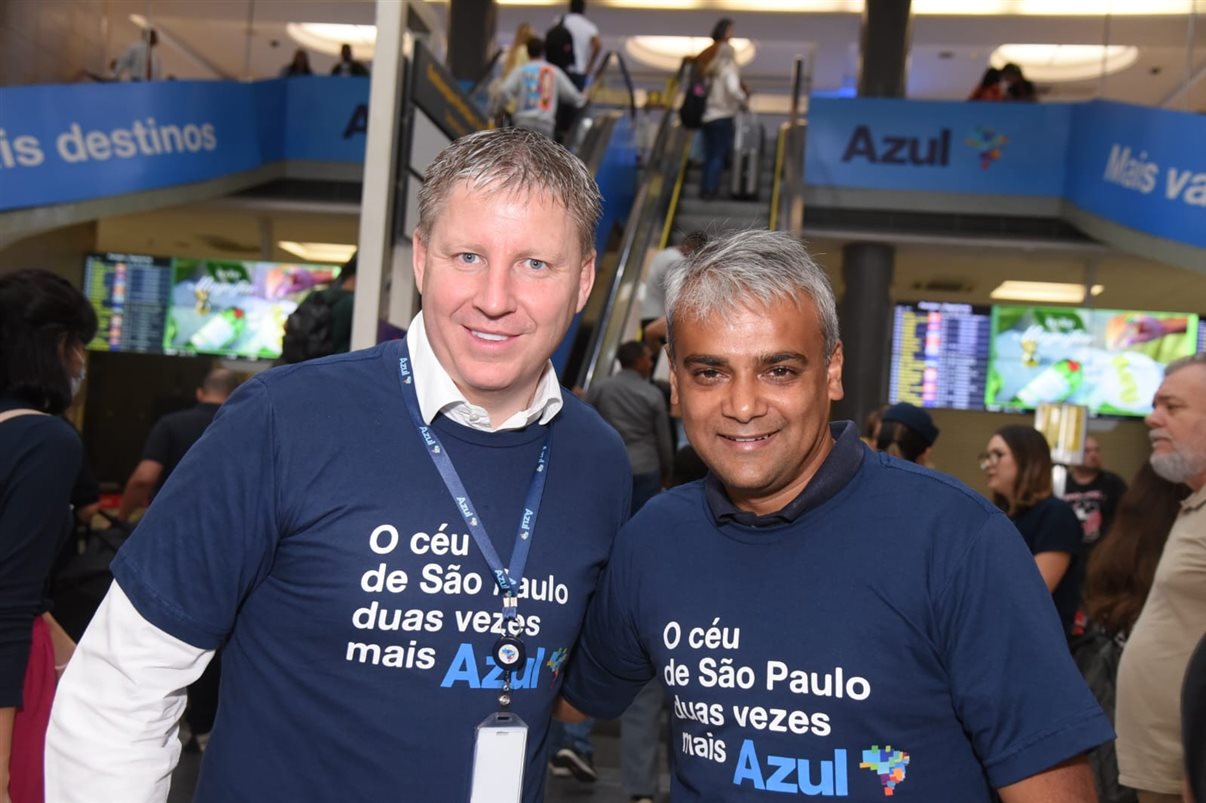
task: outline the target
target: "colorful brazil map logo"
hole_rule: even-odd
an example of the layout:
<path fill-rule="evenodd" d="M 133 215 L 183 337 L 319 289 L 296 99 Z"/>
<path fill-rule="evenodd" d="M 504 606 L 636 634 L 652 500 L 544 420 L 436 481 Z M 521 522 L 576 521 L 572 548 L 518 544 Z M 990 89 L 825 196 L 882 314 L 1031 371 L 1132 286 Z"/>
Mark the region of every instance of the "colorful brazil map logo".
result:
<path fill-rule="evenodd" d="M 910 761 L 909 753 L 899 750 L 893 750 L 891 745 L 887 745 L 882 749 L 877 745 L 862 751 L 862 760 L 858 766 L 876 773 L 883 788 L 884 796 L 894 796 L 897 785 L 905 780 L 907 767 Z"/>
<path fill-rule="evenodd" d="M 976 150 L 979 155 L 981 169 L 986 170 L 996 161 L 1001 158 L 1003 148 L 1008 139 L 1006 135 L 983 126 L 979 126 L 965 139 L 966 144 Z"/>

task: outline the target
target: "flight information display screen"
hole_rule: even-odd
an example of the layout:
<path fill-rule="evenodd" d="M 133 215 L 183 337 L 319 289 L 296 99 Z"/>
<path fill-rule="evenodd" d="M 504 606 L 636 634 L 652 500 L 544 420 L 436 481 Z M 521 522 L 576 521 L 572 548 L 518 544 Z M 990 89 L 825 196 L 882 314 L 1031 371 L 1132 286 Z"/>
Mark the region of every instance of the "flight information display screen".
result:
<path fill-rule="evenodd" d="M 921 407 L 984 410 L 986 380 L 991 347 L 991 307 L 957 303 L 919 302 L 897 305 L 895 311 L 889 397 L 891 403 L 907 402 Z"/>
<path fill-rule="evenodd" d="M 84 290 L 98 316 L 98 332 L 88 348 L 92 350 L 162 353 L 166 312 L 171 286 L 171 259 L 139 255 L 115 254 L 92 254 L 86 260 Z"/>

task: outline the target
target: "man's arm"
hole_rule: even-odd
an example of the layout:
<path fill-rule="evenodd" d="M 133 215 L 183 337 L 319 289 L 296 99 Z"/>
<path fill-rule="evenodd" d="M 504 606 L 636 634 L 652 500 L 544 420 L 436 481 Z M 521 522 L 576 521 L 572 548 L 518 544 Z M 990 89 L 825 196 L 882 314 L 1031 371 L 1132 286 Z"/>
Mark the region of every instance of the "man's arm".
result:
<path fill-rule="evenodd" d="M 1004 803 L 1097 803 L 1098 798 L 1090 769 L 1085 756 L 1079 756 L 1057 764 L 1049 769 L 998 790 Z"/>
<path fill-rule="evenodd" d="M 84 803 L 101 799 L 126 803 L 162 803 L 167 799 L 172 771 L 180 758 L 181 744 L 177 736 L 178 722 L 185 706 L 185 687 L 198 678 L 214 654 L 176 639 L 144 620 L 115 582 L 89 626 L 59 684 L 47 736 L 45 752 L 46 799 L 58 803 Z"/>
<path fill-rule="evenodd" d="M 601 38 L 596 34 L 592 36 L 590 44 L 591 54 L 586 67 L 586 75 L 590 76 L 593 71 L 601 49 Z"/>
<path fill-rule="evenodd" d="M 586 102 L 586 97 L 577 88 L 564 72 L 558 68 L 554 68 L 556 79 L 558 98 L 559 102 L 566 102 L 571 103 L 576 107 L 582 107 Z"/>
<path fill-rule="evenodd" d="M 151 459 L 143 459 L 137 466 L 127 482 L 118 511 L 118 517 L 123 520 L 128 520 L 134 511 L 149 506 L 151 496 L 163 473 L 163 464 Z"/>

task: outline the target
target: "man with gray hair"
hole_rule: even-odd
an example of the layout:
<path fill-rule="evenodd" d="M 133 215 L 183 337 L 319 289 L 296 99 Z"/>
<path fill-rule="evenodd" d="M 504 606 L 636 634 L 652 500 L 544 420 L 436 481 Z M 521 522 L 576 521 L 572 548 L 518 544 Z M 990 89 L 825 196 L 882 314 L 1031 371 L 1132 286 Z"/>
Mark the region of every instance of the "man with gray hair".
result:
<path fill-rule="evenodd" d="M 1206 353 L 1199 353 L 1170 363 L 1154 399 L 1152 412 L 1146 419 L 1152 446 L 1150 464 L 1157 474 L 1170 482 L 1187 484 L 1193 493 L 1181 503 L 1181 511 L 1173 525 L 1158 564 L 1151 590 L 1123 652 L 1118 672 L 1116 713 L 1119 782 L 1137 790 L 1140 803 L 1173 803 L 1180 800 L 1184 775 L 1180 705 L 1181 685 L 1193 648 L 1206 632 Z"/>
<path fill-rule="evenodd" d="M 47 744 L 48 801 L 164 802 L 181 746 L 175 732 L 187 687 L 221 645 L 223 669 L 219 708 L 194 800 L 203 803 L 285 800 L 539 801 L 544 793 L 546 733 L 564 662 L 618 527 L 628 517 L 631 480 L 624 445 L 593 411 L 560 388 L 549 359 L 591 291 L 601 199 L 593 178 L 573 155 L 538 133 L 507 128 L 470 135 L 447 146 L 429 167 L 420 194 L 412 267 L 425 304 L 403 340 L 271 370 L 244 384 L 178 467 L 113 565 L 116 582 L 84 637 L 59 689 Z"/>
<path fill-rule="evenodd" d="M 664 492 L 645 506 L 620 533 L 569 667 L 560 714 L 614 717 L 652 676 L 661 679 L 672 707 L 673 801 L 765 801 L 784 793 L 869 800 L 990 801 L 995 788 L 1006 803 L 1087 803 L 1096 799 L 1083 752 L 1113 736 L 1108 722 L 1072 663 L 1055 609 L 1022 539 L 1001 511 L 951 478 L 865 448 L 853 422 L 829 423 L 830 402 L 842 398 L 842 352 L 834 297 L 827 279 L 797 240 L 782 232 L 739 232 L 709 245 L 671 273 L 667 285 L 671 382 L 689 440 L 712 472 L 705 480 Z"/>

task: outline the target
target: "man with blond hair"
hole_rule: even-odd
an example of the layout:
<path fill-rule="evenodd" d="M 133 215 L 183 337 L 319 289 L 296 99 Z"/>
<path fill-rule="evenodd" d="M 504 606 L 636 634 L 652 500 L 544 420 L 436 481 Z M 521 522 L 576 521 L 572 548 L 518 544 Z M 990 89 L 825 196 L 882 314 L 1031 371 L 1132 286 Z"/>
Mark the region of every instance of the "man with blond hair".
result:
<path fill-rule="evenodd" d="M 180 749 L 175 729 L 187 687 L 221 645 L 223 672 L 218 713 L 194 799 L 199 802 L 491 800 L 486 784 L 510 785 L 513 800 L 535 803 L 543 797 L 546 729 L 563 666 L 616 530 L 628 515 L 631 478 L 620 439 L 585 405 L 561 390 L 549 359 L 590 294 L 595 274 L 595 231 L 602 203 L 595 182 L 575 156 L 541 135 L 517 128 L 472 134 L 449 145 L 429 167 L 420 194 L 412 267 L 425 304 L 402 341 L 275 369 L 250 380 L 224 404 L 211 426 L 173 474 L 113 566 L 116 582 L 81 644 L 59 690 L 47 745 L 48 801 L 163 802 Z M 511 728 L 484 731 L 516 746 L 478 761 L 479 730 L 502 722 Z"/>

